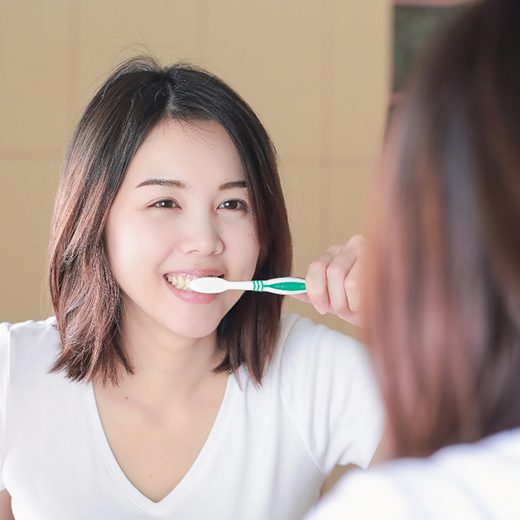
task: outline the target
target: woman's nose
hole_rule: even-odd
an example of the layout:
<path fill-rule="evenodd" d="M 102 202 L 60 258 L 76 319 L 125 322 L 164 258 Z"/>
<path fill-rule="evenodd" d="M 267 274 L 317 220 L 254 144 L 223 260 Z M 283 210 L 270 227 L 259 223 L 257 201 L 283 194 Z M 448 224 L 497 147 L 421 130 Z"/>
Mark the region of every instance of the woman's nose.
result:
<path fill-rule="evenodd" d="M 187 223 L 184 231 L 184 235 L 182 243 L 182 252 L 185 254 L 198 254 L 206 256 L 217 255 L 223 252 L 224 248 L 224 243 L 219 233 L 218 226 L 209 219 L 203 218 L 192 219 Z"/>

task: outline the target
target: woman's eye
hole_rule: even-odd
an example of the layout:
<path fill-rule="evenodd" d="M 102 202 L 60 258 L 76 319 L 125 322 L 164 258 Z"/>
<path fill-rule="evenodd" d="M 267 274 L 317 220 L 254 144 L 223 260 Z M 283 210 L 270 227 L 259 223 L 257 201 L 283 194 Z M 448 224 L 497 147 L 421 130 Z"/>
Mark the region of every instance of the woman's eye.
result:
<path fill-rule="evenodd" d="M 232 200 L 227 200 L 221 203 L 218 207 L 220 209 L 235 210 L 247 210 L 248 206 L 246 202 L 238 199 L 230 199 Z"/>
<path fill-rule="evenodd" d="M 170 199 L 162 199 L 158 201 L 157 201 L 151 205 L 151 207 L 158 208 L 164 208 L 166 209 L 171 208 L 178 207 L 177 203 L 174 200 Z"/>

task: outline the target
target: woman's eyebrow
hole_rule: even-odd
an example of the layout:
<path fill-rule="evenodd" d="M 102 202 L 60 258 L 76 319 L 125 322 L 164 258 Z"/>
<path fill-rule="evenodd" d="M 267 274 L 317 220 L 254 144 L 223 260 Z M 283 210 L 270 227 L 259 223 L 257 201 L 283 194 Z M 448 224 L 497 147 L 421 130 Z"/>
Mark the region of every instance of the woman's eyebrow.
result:
<path fill-rule="evenodd" d="M 231 189 L 236 188 L 247 188 L 247 184 L 246 180 L 239 180 L 235 181 L 230 181 L 223 184 L 218 188 L 221 190 Z"/>
<path fill-rule="evenodd" d="M 151 178 L 143 181 L 136 186 L 136 188 L 147 186 L 161 186 L 182 188 L 186 188 L 186 184 L 181 181 L 172 179 L 156 178 Z M 239 180 L 235 181 L 230 181 L 223 184 L 219 186 L 219 190 L 224 190 L 236 188 L 247 188 L 247 182 L 244 180 Z"/>
<path fill-rule="evenodd" d="M 181 181 L 172 179 L 156 178 L 147 179 L 136 186 L 136 188 L 147 186 L 164 186 L 171 187 L 184 188 L 187 186 Z"/>

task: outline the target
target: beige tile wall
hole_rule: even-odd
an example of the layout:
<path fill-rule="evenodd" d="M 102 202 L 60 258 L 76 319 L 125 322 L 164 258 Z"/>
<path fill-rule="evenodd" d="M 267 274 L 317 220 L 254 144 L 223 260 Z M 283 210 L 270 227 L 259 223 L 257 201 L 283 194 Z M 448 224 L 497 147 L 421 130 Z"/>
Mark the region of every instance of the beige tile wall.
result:
<path fill-rule="evenodd" d="M 295 241 L 295 274 L 303 274 L 309 261 L 332 243 L 346 240 L 353 232 L 361 230 L 370 175 L 381 143 L 388 95 L 390 10 L 386 0 L 151 0 L 0 0 L 0 179 L 0 217 L 2 252 L 0 256 L 0 322 L 44 317 L 50 313 L 46 287 L 46 249 L 53 197 L 63 153 L 74 125 L 85 103 L 117 62 L 136 53 L 152 52 L 164 63 L 187 59 L 212 70 L 234 86 L 257 111 L 277 145 Z M 288 308 L 320 318 L 302 304 L 290 302 Z M 333 317 L 324 321 L 354 333 Z"/>

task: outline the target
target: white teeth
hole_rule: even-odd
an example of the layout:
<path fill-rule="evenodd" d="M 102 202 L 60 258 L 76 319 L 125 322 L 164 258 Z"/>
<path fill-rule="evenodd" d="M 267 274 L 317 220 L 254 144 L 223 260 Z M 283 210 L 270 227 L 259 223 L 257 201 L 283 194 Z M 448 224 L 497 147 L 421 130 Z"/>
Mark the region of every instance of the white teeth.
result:
<path fill-rule="evenodd" d="M 181 290 L 190 290 L 189 285 L 190 281 L 196 278 L 191 276 L 187 275 L 176 274 L 178 275 L 166 275 L 167 281 L 174 287 Z"/>

